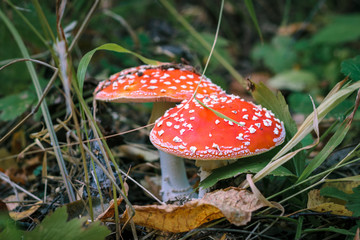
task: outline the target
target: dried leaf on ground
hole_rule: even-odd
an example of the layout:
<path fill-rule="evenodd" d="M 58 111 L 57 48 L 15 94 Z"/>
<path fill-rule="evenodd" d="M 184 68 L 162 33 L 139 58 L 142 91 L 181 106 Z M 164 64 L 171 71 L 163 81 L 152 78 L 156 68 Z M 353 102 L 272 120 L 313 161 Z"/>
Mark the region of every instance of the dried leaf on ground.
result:
<path fill-rule="evenodd" d="M 95 219 L 97 220 L 106 221 L 107 219 L 112 218 L 113 218 L 115 213 L 114 204 L 114 200 L 111 200 L 110 203 L 109 207 Z M 117 206 L 119 206 L 123 200 L 123 198 L 118 198 L 117 201 Z"/>
<path fill-rule="evenodd" d="M 307 208 L 310 210 L 318 212 L 330 212 L 333 214 L 345 216 L 352 216 L 353 213 L 351 211 L 347 210 L 343 203 L 335 203 L 339 201 L 337 199 L 329 198 L 324 197 L 320 195 L 320 190 L 315 189 L 317 190 L 311 190 L 308 194 L 308 199 Z"/>
<path fill-rule="evenodd" d="M 238 225 L 244 225 L 251 220 L 251 215 L 253 211 L 265 206 L 269 206 L 270 203 L 257 196 L 259 195 L 240 188 L 231 187 L 223 190 L 219 190 L 205 194 L 204 198 L 190 201 L 181 206 L 175 205 L 163 205 L 133 206 L 136 212 L 133 218 L 134 223 L 143 226 L 164 231 L 177 233 L 189 231 L 213 220 L 225 217 L 233 224 Z M 126 221 L 129 216 L 125 213 L 122 220 Z"/>
<path fill-rule="evenodd" d="M 15 220 L 17 221 L 30 217 L 41 205 L 42 201 L 36 202 L 33 206 L 26 210 L 21 212 L 9 212 L 10 217 Z"/>

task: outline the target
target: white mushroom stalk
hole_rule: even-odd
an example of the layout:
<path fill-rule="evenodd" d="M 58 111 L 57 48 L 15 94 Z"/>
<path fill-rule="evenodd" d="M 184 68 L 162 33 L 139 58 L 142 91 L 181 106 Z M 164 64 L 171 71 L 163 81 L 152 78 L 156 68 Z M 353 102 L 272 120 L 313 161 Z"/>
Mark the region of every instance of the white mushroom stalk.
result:
<path fill-rule="evenodd" d="M 190 184 L 186 175 L 186 171 L 184 162 L 182 158 L 175 156 L 159 150 L 161 170 L 162 172 L 162 178 L 161 191 L 160 193 L 164 202 L 175 200 L 180 200 L 186 198 L 196 198 L 197 196 Z"/>

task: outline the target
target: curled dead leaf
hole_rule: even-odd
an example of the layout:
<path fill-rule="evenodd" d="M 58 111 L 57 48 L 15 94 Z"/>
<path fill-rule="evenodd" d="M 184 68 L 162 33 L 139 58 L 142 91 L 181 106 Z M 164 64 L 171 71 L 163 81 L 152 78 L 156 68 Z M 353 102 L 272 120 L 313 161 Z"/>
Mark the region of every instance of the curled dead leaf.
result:
<path fill-rule="evenodd" d="M 223 190 L 219 190 L 205 194 L 203 198 L 190 201 L 181 206 L 175 205 L 156 205 L 140 206 L 132 205 L 135 210 L 135 214 L 132 219 L 135 224 L 163 231 L 172 232 L 176 233 L 189 231 L 215 219 L 226 217 L 229 222 L 238 226 L 247 224 L 251 219 L 252 212 L 253 212 L 264 206 L 277 207 L 266 200 L 256 188 L 257 193 L 255 194 L 244 189 L 234 187 L 230 187 Z M 122 217 L 122 221 L 128 221 L 128 215 L 126 211 Z M 251 181 L 251 177 L 249 177 L 249 181 Z"/>
<path fill-rule="evenodd" d="M 40 201 L 36 203 L 28 209 L 24 211 L 20 212 L 9 212 L 10 217 L 16 221 L 18 221 L 29 217 L 40 207 L 43 202 L 41 201 Z"/>

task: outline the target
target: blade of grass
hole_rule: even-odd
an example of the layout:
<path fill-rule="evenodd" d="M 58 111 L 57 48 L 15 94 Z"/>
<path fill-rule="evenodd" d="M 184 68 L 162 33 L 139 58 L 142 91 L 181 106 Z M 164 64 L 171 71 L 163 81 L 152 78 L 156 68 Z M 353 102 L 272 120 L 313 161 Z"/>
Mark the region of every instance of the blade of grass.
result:
<path fill-rule="evenodd" d="M 297 182 L 300 182 L 305 179 L 318 167 L 322 164 L 333 151 L 343 140 L 346 136 L 350 128 L 350 123 L 349 125 L 347 120 L 346 122 L 342 123 L 335 133 L 330 139 L 323 149 L 317 154 L 315 158 L 311 160 L 310 164 L 305 168 L 303 172 L 298 179 Z"/>
<path fill-rule="evenodd" d="M 160 0 L 160 1 L 163 5 L 174 17 L 193 37 L 195 39 L 201 44 L 203 45 L 203 47 L 209 51 L 211 50 L 211 46 L 194 28 L 188 23 L 184 17 L 180 15 L 172 5 L 166 0 Z M 246 83 L 243 78 L 232 65 L 215 50 L 213 54 L 215 59 L 226 69 L 227 69 L 232 76 L 245 87 Z"/>
<path fill-rule="evenodd" d="M 146 58 L 119 45 L 114 43 L 108 43 L 100 46 L 90 51 L 84 55 L 80 61 L 78 68 L 77 74 L 78 84 L 80 91 L 81 94 L 83 90 L 83 86 L 87 69 L 89 63 L 92 57 L 95 53 L 96 51 L 101 50 L 105 50 L 117 52 L 122 53 L 127 53 L 131 54 L 135 56 L 145 63 L 148 64 L 152 65 L 156 65 L 160 62 Z"/>
<path fill-rule="evenodd" d="M 74 201 L 76 200 L 75 196 L 74 191 L 68 179 L 68 175 L 63 157 L 59 147 L 58 149 L 59 144 L 57 138 L 53 125 L 46 101 L 44 100 L 41 104 L 41 108 L 45 123 L 49 132 L 50 138 L 59 167 L 62 176 L 67 192 L 70 202 Z M 2 11 L 0 8 L 0 17 L 8 28 L 15 40 L 24 58 L 30 58 L 29 54 L 22 39 L 17 30 L 11 22 Z M 39 100 L 42 98 L 43 93 L 40 85 L 39 80 L 34 67 L 31 62 L 26 62 L 26 65 L 30 74 L 32 80 Z"/>
<path fill-rule="evenodd" d="M 252 1 L 253 0 L 246 0 L 244 1 L 248 11 L 254 24 L 259 36 L 262 43 L 263 43 L 263 38 L 261 30 L 258 23 L 256 15 Z"/>

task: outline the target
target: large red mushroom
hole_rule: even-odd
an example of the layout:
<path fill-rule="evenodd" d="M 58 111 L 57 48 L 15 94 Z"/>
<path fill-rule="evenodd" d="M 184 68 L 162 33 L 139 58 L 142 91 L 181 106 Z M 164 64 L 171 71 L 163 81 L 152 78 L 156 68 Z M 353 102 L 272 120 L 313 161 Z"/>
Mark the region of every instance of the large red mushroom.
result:
<path fill-rule="evenodd" d="M 202 105 L 195 99 L 185 100 L 180 104 L 169 110 L 155 122 L 155 125 L 150 134 L 150 141 L 160 150 L 179 157 L 197 160 L 197 163 L 201 163 L 202 172 L 201 178 L 207 177 L 211 168 L 208 165 L 215 160 L 231 160 L 263 153 L 281 144 L 285 138 L 285 130 L 282 122 L 274 116 L 272 112 L 258 105 L 245 101 L 238 96 L 222 94 L 220 95 L 213 95 L 206 97 L 195 95 L 207 108 Z M 223 118 L 214 113 L 213 109 L 229 119 Z"/>
<path fill-rule="evenodd" d="M 223 94 L 224 92 L 220 87 L 211 82 L 208 78 L 204 77 L 201 80 L 201 75 L 196 72 L 193 67 L 181 64 L 162 64 L 158 66 L 147 65 L 126 69 L 118 73 L 113 75 L 107 80 L 100 82 L 98 86 L 95 90 L 95 99 L 98 100 L 123 103 L 128 102 L 154 102 L 151 117 L 148 123 L 152 123 L 158 118 L 163 115 L 166 110 L 175 106 L 175 102 L 180 102 L 185 99 L 190 99 L 197 88 L 197 96 L 209 96 L 213 94 Z M 193 191 L 187 180 L 185 168 L 183 160 L 173 155 L 160 151 L 159 150 L 162 175 L 162 188 L 161 193 L 163 201 L 174 200 L 186 196 L 190 196 Z"/>

